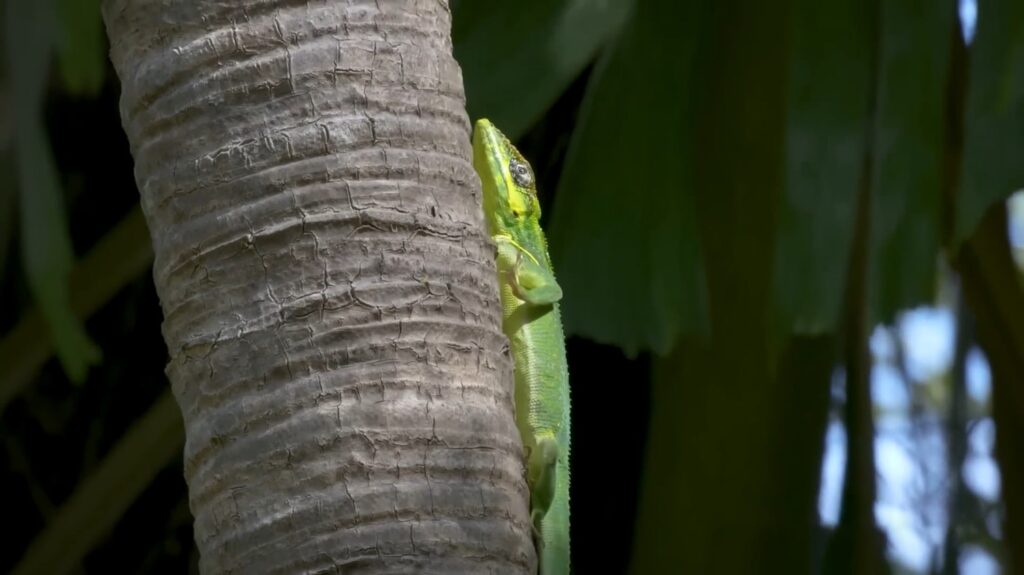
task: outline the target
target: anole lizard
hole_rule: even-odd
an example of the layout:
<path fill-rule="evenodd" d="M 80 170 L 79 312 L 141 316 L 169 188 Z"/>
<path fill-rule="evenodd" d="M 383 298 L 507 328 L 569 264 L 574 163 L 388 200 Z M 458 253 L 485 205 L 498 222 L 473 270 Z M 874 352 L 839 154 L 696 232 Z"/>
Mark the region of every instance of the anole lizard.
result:
<path fill-rule="evenodd" d="M 564 337 L 558 305 L 563 293 L 554 276 L 545 236 L 539 224 L 540 210 L 533 171 L 520 153 L 490 121 L 481 118 L 475 125 L 473 144 L 475 168 L 482 181 L 484 211 L 489 233 L 496 244 L 501 301 L 503 309 L 503 329 L 510 341 L 514 365 L 516 420 L 527 455 L 527 481 L 530 491 L 530 514 L 538 552 L 540 575 L 569 575 L 569 484 L 570 400 Z"/>

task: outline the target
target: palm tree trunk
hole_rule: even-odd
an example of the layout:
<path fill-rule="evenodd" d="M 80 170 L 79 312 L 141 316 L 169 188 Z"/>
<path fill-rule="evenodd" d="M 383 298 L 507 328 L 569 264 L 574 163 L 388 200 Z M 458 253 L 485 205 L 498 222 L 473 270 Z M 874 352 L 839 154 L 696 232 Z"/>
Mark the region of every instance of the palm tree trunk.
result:
<path fill-rule="evenodd" d="M 186 426 L 185 471 L 203 572 L 524 573 L 535 566 L 520 445 L 513 417 L 511 366 L 502 334 L 492 246 L 484 233 L 477 177 L 472 169 L 461 73 L 451 54 L 450 11 L 445 0 L 351 0 L 344 2 L 106 0 L 104 10 L 114 64 L 122 84 L 121 113 L 136 164 L 136 177 L 154 246 L 154 277 L 165 316 L 163 331 L 170 355 L 167 371 Z"/>

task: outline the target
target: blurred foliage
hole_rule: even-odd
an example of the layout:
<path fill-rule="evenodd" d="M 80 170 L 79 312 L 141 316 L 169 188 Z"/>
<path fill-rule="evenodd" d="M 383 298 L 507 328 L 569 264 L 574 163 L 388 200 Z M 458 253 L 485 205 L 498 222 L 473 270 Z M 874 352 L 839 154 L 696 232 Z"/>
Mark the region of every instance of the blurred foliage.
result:
<path fill-rule="evenodd" d="M 823 548 L 802 516 L 815 504 L 827 399 L 827 372 L 843 334 L 842 304 L 852 281 L 865 282 L 868 322 L 890 321 L 898 310 L 933 301 L 939 256 L 957 253 L 990 207 L 1024 184 L 1024 20 L 1019 0 L 980 0 L 977 33 L 960 76 L 955 3 L 798 0 L 770 9 L 762 19 L 742 18 L 756 2 L 696 0 L 526 0 L 510 3 L 452 0 L 454 53 L 462 66 L 470 117 L 489 117 L 522 144 L 546 186 L 542 188 L 553 258 L 566 294 L 563 313 L 570 334 L 622 349 L 635 362 L 578 338 L 569 342 L 577 434 L 602 438 L 628 458 L 616 481 L 644 489 L 647 509 L 636 530 L 653 535 L 642 559 L 674 556 L 677 533 L 702 533 L 701 514 L 686 514 L 694 496 L 702 513 L 718 511 L 751 539 L 723 537 L 727 547 L 768 545 L 753 538 L 759 522 L 777 521 L 776 534 L 801 538 L 787 553 L 809 559 Z M 77 318 L 140 304 L 116 302 L 150 258 L 137 211 L 113 228 L 86 216 L 94 234 L 110 233 L 73 270 L 75 251 L 68 227 L 65 161 L 52 150 L 68 135 L 63 125 L 47 125 L 47 110 L 69 100 L 102 101 L 113 130 L 117 117 L 97 0 L 8 0 L 4 8 L 4 76 L 0 94 L 16 113 L 0 120 L 0 272 L 9 245 L 19 245 L 23 276 L 5 275 L 4 283 L 27 283 L 37 307 L 0 341 L 0 405 L 21 391 L 54 351 L 71 381 L 90 379 L 83 396 L 58 387 L 54 395 L 79 401 L 83 415 L 56 418 L 49 437 L 103 435 L 104 460 L 42 466 L 29 453 L 9 474 L 25 477 L 44 526 L 25 561 L 59 560 L 61 570 L 116 563 L 116 551 L 92 550 L 127 508 L 116 537 L 130 537 L 131 503 L 174 457 L 180 429 L 169 431 L 167 398 L 155 403 L 164 349 L 140 354 L 152 369 L 142 377 L 153 384 L 132 405 L 131 418 L 151 406 L 134 433 L 117 439 L 129 424 L 87 411 L 125 393 L 124 357 L 110 357 L 89 375 L 100 354 Z M 573 499 L 580 501 L 576 554 L 597 555 L 593 540 L 628 551 L 633 517 L 625 512 L 596 535 L 607 490 L 575 484 Z M 857 197 L 866 189 L 870 202 L 864 277 L 849 278 Z M 573 452 L 576 477 L 607 475 L 608 454 L 591 438 Z M 172 464 L 167 531 L 188 542 L 180 469 Z M 123 142 L 109 170 L 131 174 L 130 159 Z M 105 181 L 85 189 L 85 203 L 104 202 Z M 93 504 L 105 476 L 129 487 L 102 492 L 104 506 Z M 112 150 L 111 140 L 89 136 L 79 146 Z M 735 500 L 749 474 L 757 476 L 758 490 Z M 18 406 L 18 413 L 45 420 L 47 409 Z M 62 479 L 32 485 L 39 468 Z M 655 354 L 654 385 L 649 382 L 646 352 Z M 607 438 L 608 413 L 622 430 Z M 646 462 L 641 456 L 648 428 L 652 434 Z M 62 381 L 44 367 L 39 380 Z M 159 337 L 157 316 L 144 325 Z M 139 563 L 160 563 L 158 550 Z M 154 293 L 144 299 L 158 317 Z M 742 512 L 743 501 L 751 520 L 726 515 Z M 757 505 L 774 497 L 783 507 Z M 652 393 L 651 422 L 644 406 Z"/>
<path fill-rule="evenodd" d="M 593 75 L 578 116 L 551 218 L 552 254 L 566 291 L 565 314 L 569 331 L 631 351 L 650 350 L 665 354 L 679 335 L 707 332 L 705 277 L 698 246 L 715 238 L 697 238 L 692 177 L 692 98 L 707 81 L 691 70 L 694 46 L 700 33 L 700 2 L 666 3 L 641 1 L 619 38 L 602 27 L 584 43 L 570 35 L 552 35 L 554 13 L 582 29 L 594 12 L 609 2 L 544 2 L 540 11 L 518 3 L 505 10 L 480 3 L 454 2 L 456 53 L 463 67 L 471 115 L 492 117 L 518 135 L 540 111 L 539 98 L 563 88 L 582 66 L 552 75 L 551 52 L 569 59 L 594 52 L 593 42 L 603 39 L 604 54 Z M 850 247 L 853 201 L 867 125 L 874 124 L 876 155 L 873 179 L 870 317 L 876 321 L 891 320 L 895 311 L 932 300 L 942 231 L 944 146 L 949 133 L 949 42 L 959 34 L 954 4 L 882 1 L 879 78 L 875 84 L 868 81 L 866 2 L 795 2 L 790 11 L 791 29 L 787 121 L 787 184 L 777 212 L 774 308 L 780 334 L 834 332 L 846 273 L 844 254 Z M 1005 154 L 965 151 L 965 183 L 957 202 L 958 240 L 970 232 L 982 209 L 1024 185 L 1019 163 L 1004 155 L 1024 146 L 1014 141 L 1024 130 L 1015 110 L 1024 105 L 1024 51 L 1013 48 L 1024 43 L 1024 16 L 1014 2 L 982 1 L 972 61 L 984 62 L 971 76 L 966 130 L 971 141 Z M 879 108 L 869 117 L 866 92 L 877 83 Z M 739 170 L 746 160 L 735 158 Z"/>
<path fill-rule="evenodd" d="M 850 253 L 857 193 L 862 167 L 870 81 L 870 22 L 866 3 L 860 0 L 839 0 L 827 3 L 810 0 L 796 0 L 791 16 L 791 52 L 787 105 L 787 185 L 778 218 L 774 287 L 777 315 L 775 330 L 783 334 L 789 329 L 811 333 L 829 331 L 838 321 L 848 262 L 835 254 Z"/>
<path fill-rule="evenodd" d="M 956 218 L 956 238 L 963 239 L 970 235 L 988 208 L 1024 186 L 1024 162 L 1020 162 L 1020 152 L 1024 147 L 1024 3 L 1011 0 L 978 0 L 978 14 L 977 33 L 970 52 L 970 82 L 965 113 L 965 144 L 963 152 L 963 174 Z"/>
<path fill-rule="evenodd" d="M 58 31 L 56 42 L 59 68 L 65 89 L 73 95 L 89 96 L 96 97 L 101 88 L 106 70 L 106 45 L 100 11 L 100 0 L 48 0 L 56 3 L 58 20 Z"/>
<path fill-rule="evenodd" d="M 1012 246 L 1014 258 L 1020 270 L 1022 283 L 1024 280 L 1024 191 L 1018 191 L 1011 199 L 1009 206 L 1009 212 L 1011 220 L 1011 237 L 1015 240 Z"/>
<path fill-rule="evenodd" d="M 692 143 L 688 136 L 693 130 L 691 91 L 684 89 L 692 77 L 700 14 L 687 3 L 662 4 L 653 8 L 642 2 L 620 37 L 608 46 L 590 79 L 569 147 L 549 226 L 552 256 L 565 294 L 563 312 L 568 330 L 603 343 L 617 345 L 632 355 L 641 350 L 667 353 L 681 332 L 694 333 L 707 331 L 706 297 L 693 189 Z"/>
<path fill-rule="evenodd" d="M 874 124 L 871 216 L 868 312 L 869 324 L 891 321 L 898 310 L 934 301 L 942 224 L 944 157 L 947 139 L 947 110 L 951 96 L 949 86 L 951 42 L 960 32 L 953 3 L 942 6 L 928 0 L 885 0 L 881 2 L 880 43 L 880 60 L 877 71 L 877 108 L 873 117 L 863 119 Z"/>
<path fill-rule="evenodd" d="M 717 368 L 693 371 L 703 352 L 688 349 L 687 339 L 726 331 L 727 345 L 748 362 L 759 337 L 726 326 L 745 324 L 756 334 L 759 314 L 769 315 L 772 363 L 793 334 L 842 334 L 842 295 L 856 284 L 863 285 L 862 325 L 892 320 L 897 311 L 934 301 L 939 256 L 957 252 L 983 209 L 1024 185 L 1017 163 L 1006 155 L 1020 152 L 1021 123 L 1009 114 L 1024 102 L 1015 90 L 1024 74 L 1016 59 L 1024 45 L 1013 35 L 1023 25 L 1013 1 L 981 3 L 975 47 L 969 50 L 970 74 L 957 52 L 963 51 L 955 2 L 792 2 L 776 40 L 788 53 L 785 73 L 744 84 L 767 47 L 756 24 L 733 41 L 755 47 L 750 51 L 716 42 L 715 34 L 728 34 L 752 3 L 663 2 L 638 0 L 627 24 L 604 45 L 578 110 L 549 222 L 552 255 L 565 292 L 564 315 L 569 333 L 620 347 L 628 353 L 683 351 L 691 366 L 665 375 L 673 386 L 730 388 L 734 397 L 762 396 L 761 410 L 783 411 L 787 377 Z M 652 413 L 652 441 L 699 432 L 706 443 L 728 442 L 728 428 L 765 423 L 735 402 L 713 412 L 730 423 L 687 429 L 685 401 L 715 402 L 717 393 L 654 391 L 674 406 L 665 425 Z M 751 145 L 751 130 L 764 130 L 776 112 L 763 103 L 785 81 L 785 181 L 782 193 L 772 198 L 771 161 L 761 157 L 769 148 Z M 543 80 L 502 86 L 500 101 L 474 104 L 471 96 L 491 84 L 492 70 L 474 66 L 483 56 L 462 60 L 472 114 L 500 118 L 533 90 L 544 91 Z M 662 466 L 644 487 L 663 509 L 671 505 L 692 473 Z M 790 471 L 802 461 L 759 468 L 782 484 L 800 479 Z M 847 277 L 855 241 L 865 241 L 866 264 L 856 277 Z M 859 200 L 868 205 L 867 232 L 855 240 L 852 215 Z M 978 155 L 992 164 L 983 169 L 972 165 L 972 142 L 991 142 L 996 137 L 999 147 Z M 995 73 L 1003 80 L 1002 101 L 984 95 Z M 766 309 L 758 307 L 756 292 L 766 278 L 772 292 Z M 685 460 L 702 452 L 677 443 L 672 453 Z M 758 453 L 737 445 L 740 461 L 758 461 Z M 659 517 L 648 532 L 643 517 L 637 529 L 652 536 L 666 517 Z M 772 264 L 765 267 L 759 240 L 775 255 Z M 818 434 L 815 420 L 794 433 Z M 733 114 L 715 115 L 723 97 Z M 977 187 L 969 182 L 981 174 L 991 179 Z M 749 180 L 733 175 L 746 170 L 759 174 Z M 986 59 L 983 71 L 974 71 L 978 59 Z M 715 320 L 715 302 L 726 302 Z M 966 158 L 960 187 L 960 155 Z M 729 469 L 721 453 L 715 465 Z M 812 448 L 804 456 L 821 458 Z M 873 477 L 873 466 L 860 479 Z"/>
<path fill-rule="evenodd" d="M 43 109 L 53 48 L 59 44 L 67 86 L 74 91 L 96 91 L 102 79 L 103 41 L 94 28 L 98 25 L 97 3 L 62 0 L 58 11 L 50 1 L 10 0 L 6 4 L 4 49 L 12 94 L 15 163 L 19 193 L 19 219 L 21 234 L 21 254 L 29 286 L 52 335 L 58 357 L 71 380 L 77 382 L 84 381 L 88 367 L 100 361 L 100 350 L 90 339 L 71 309 L 68 282 L 74 256 L 67 226 L 60 181 L 43 123 Z M 58 29 L 58 19 L 67 24 Z"/>
<path fill-rule="evenodd" d="M 454 54 L 464 71 L 467 108 L 472 118 L 488 116 L 512 139 L 519 139 L 553 104 L 621 26 L 632 6 L 633 0 L 527 0 L 499 4 L 469 0 L 452 0 Z"/>

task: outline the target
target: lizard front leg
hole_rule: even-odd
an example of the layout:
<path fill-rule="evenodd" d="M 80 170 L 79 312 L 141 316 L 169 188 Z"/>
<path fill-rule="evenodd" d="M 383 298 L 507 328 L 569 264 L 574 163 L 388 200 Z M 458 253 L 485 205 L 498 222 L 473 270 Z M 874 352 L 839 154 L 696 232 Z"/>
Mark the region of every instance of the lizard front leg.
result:
<path fill-rule="evenodd" d="M 562 290 L 552 273 L 536 261 L 533 255 L 528 252 L 508 236 L 495 236 L 495 241 L 498 247 L 498 254 L 499 266 L 507 270 L 510 285 L 513 292 L 519 299 L 534 305 L 548 305 L 558 302 L 562 297 Z"/>

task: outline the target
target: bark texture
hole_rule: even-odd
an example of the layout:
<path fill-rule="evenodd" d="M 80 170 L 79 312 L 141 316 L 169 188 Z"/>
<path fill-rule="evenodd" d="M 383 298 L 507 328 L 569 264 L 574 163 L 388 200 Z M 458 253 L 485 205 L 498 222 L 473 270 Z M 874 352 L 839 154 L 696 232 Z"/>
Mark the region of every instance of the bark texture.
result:
<path fill-rule="evenodd" d="M 107 0 L 103 6 L 113 61 L 122 83 L 121 114 L 136 163 L 136 176 L 155 251 L 154 275 L 165 317 L 163 329 L 170 356 L 167 370 L 186 425 L 185 467 L 203 573 L 310 572 L 377 573 L 513 573 L 530 571 L 535 566 L 518 434 L 513 421 L 511 366 L 500 324 L 493 247 L 484 232 L 477 179 L 473 169 L 460 70 L 451 55 L 449 8 L 444 0 L 212 1 Z"/>

